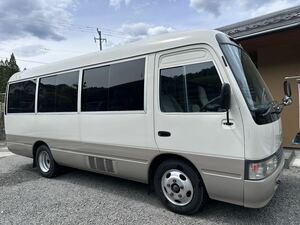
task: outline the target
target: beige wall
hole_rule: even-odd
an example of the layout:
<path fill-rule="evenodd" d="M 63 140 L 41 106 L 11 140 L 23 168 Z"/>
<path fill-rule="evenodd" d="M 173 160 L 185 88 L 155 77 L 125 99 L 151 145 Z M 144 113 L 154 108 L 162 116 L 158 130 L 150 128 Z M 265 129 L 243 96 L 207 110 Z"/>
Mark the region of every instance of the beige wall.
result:
<path fill-rule="evenodd" d="M 257 50 L 257 66 L 274 97 L 276 100 L 281 101 L 283 96 L 283 78 L 286 76 L 291 76 L 300 75 L 300 43 L 292 42 L 294 41 L 276 45 L 264 47 L 260 46 Z M 282 114 L 283 131 L 284 141 L 284 146 L 295 147 L 300 147 L 300 146 L 291 145 L 291 142 L 295 135 L 299 130 L 299 108 L 298 91 L 296 81 L 292 82 L 293 104 L 285 108 Z"/>
<path fill-rule="evenodd" d="M 269 33 L 265 35 L 256 36 L 248 39 L 241 40 L 241 43 L 246 50 L 256 58 L 258 68 L 276 100 L 281 102 L 283 95 L 283 81 L 285 76 L 293 76 L 300 75 L 300 46 L 299 42 L 300 38 L 300 26 L 278 32 Z M 285 108 L 282 114 L 283 131 L 284 141 L 284 146 L 289 147 L 300 148 L 300 145 L 292 145 L 291 142 L 299 130 L 299 95 L 296 81 L 292 81 L 293 100 L 294 100 L 293 104 Z"/>

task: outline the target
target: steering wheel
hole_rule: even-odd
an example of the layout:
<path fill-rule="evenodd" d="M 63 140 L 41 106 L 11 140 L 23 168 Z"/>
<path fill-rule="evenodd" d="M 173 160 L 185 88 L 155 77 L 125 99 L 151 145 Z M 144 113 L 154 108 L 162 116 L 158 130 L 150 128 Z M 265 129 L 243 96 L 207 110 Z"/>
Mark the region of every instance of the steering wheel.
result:
<path fill-rule="evenodd" d="M 263 90 L 261 96 L 261 101 L 264 102 L 266 101 L 266 88 L 263 88 Z"/>
<path fill-rule="evenodd" d="M 200 108 L 200 112 L 201 112 L 209 105 L 216 102 L 216 101 L 220 100 L 221 96 L 218 96 L 214 98 L 209 101 L 204 105 Z"/>

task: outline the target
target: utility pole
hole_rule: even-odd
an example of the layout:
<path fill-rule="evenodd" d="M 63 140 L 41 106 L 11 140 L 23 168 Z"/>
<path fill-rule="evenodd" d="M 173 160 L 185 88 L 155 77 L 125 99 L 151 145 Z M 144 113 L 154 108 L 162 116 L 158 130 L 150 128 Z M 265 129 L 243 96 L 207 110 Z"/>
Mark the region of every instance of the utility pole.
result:
<path fill-rule="evenodd" d="M 106 38 L 102 38 L 101 32 L 97 27 L 97 32 L 99 37 L 98 38 L 94 37 L 95 44 L 98 40 L 99 42 L 99 46 L 101 52 L 102 50 L 102 43 L 103 41 L 107 42 L 107 39 Z"/>

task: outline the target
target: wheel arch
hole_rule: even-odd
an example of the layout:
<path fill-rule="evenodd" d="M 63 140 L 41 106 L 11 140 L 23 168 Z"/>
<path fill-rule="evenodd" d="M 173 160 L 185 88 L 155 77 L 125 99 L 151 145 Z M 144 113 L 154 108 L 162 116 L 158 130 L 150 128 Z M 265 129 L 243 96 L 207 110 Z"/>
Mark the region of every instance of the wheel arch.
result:
<path fill-rule="evenodd" d="M 177 160 L 181 160 L 185 162 L 191 166 L 195 171 L 198 175 L 204 186 L 205 192 L 206 190 L 205 184 L 203 180 L 200 172 L 194 164 L 188 159 L 187 158 L 177 154 L 169 153 L 164 153 L 159 155 L 158 155 L 154 158 L 152 160 L 149 167 L 148 172 L 148 183 L 151 191 L 153 191 L 154 188 L 153 183 L 154 175 L 157 168 L 161 163 L 167 160 L 173 159 Z"/>
<path fill-rule="evenodd" d="M 35 142 L 32 149 L 33 163 L 33 167 L 36 167 L 36 154 L 37 150 L 41 145 L 45 145 L 49 148 L 50 147 L 46 144 L 47 143 L 41 140 L 39 140 Z"/>

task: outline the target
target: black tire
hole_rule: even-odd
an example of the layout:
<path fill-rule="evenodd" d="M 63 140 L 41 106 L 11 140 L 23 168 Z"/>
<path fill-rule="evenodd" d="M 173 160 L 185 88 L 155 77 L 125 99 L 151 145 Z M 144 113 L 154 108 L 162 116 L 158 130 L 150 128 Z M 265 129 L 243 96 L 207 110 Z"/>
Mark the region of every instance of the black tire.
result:
<path fill-rule="evenodd" d="M 50 150 L 47 145 L 42 145 L 38 147 L 36 154 L 36 159 L 35 157 L 37 167 L 40 173 L 43 177 L 50 178 L 57 176 L 60 172 L 61 168 L 54 160 Z M 44 155 L 47 154 L 48 156 L 47 165 L 49 165 L 49 167 L 47 171 L 45 169 L 42 164 L 43 164 L 39 158 L 40 156 L 41 158 L 44 153 Z"/>
<path fill-rule="evenodd" d="M 203 183 L 197 172 L 195 170 L 190 164 L 182 160 L 177 160 L 168 160 L 161 163 L 158 167 L 155 172 L 154 179 L 154 188 L 156 193 L 162 202 L 167 208 L 176 213 L 187 215 L 195 214 L 197 212 L 202 208 L 207 200 L 207 194 Z M 173 203 L 165 196 L 162 185 L 162 178 L 166 172 L 171 170 L 182 171 L 186 175 L 191 182 L 193 189 L 193 194 L 189 203 L 186 203 L 186 205 L 180 206 Z"/>

